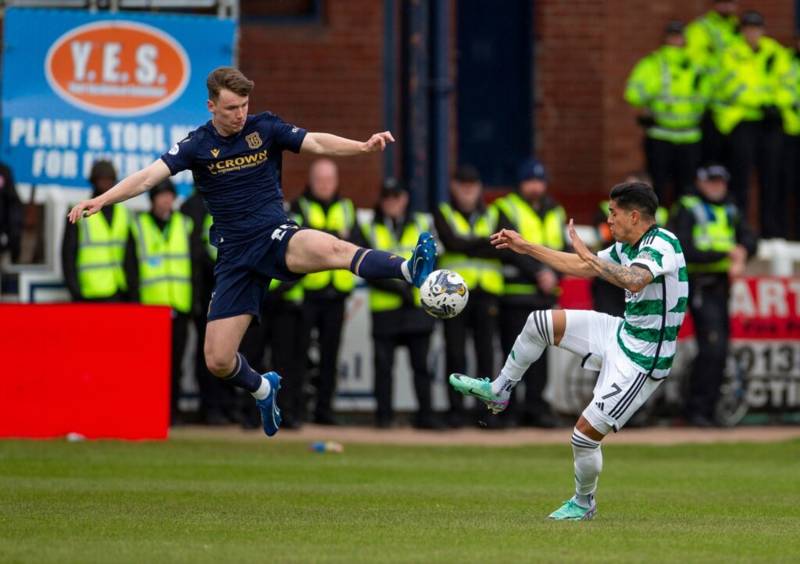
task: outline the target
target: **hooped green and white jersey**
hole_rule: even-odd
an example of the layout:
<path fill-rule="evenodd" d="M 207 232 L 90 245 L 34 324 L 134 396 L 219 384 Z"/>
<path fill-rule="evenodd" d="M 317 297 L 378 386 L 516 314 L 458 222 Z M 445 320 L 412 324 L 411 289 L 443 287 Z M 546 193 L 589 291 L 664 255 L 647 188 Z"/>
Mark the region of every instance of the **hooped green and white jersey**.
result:
<path fill-rule="evenodd" d="M 653 276 L 652 282 L 636 294 L 626 290 L 626 302 L 624 320 L 620 325 L 616 337 L 619 347 L 633 364 L 653 378 L 660 379 L 668 375 L 674 359 L 678 333 L 684 318 L 688 300 L 688 274 L 682 249 L 676 235 L 655 225 L 647 231 L 635 246 L 618 242 L 606 249 L 599 252 L 598 257 L 604 260 L 625 266 L 639 265 L 650 271 Z"/>

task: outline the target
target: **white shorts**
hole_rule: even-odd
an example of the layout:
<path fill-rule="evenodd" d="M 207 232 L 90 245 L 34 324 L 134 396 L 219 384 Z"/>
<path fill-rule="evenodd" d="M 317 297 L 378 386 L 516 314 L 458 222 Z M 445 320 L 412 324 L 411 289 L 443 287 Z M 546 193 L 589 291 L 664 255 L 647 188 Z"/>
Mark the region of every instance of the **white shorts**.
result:
<path fill-rule="evenodd" d="M 559 344 L 560 348 L 570 351 L 582 358 L 582 366 L 590 370 L 599 370 L 599 376 L 593 391 L 593 399 L 582 415 L 596 430 L 604 434 L 621 429 L 630 418 L 658 387 L 663 379 L 653 379 L 634 365 L 620 348 L 617 341 L 617 330 L 623 319 L 594 311 L 582 310 L 565 310 L 566 318 L 565 332 Z"/>

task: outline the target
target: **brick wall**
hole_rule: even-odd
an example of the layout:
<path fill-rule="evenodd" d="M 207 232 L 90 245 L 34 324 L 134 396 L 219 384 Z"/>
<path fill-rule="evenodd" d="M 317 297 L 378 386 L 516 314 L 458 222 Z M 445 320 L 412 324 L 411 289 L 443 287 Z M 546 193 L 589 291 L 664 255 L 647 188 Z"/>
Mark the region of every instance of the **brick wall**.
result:
<path fill-rule="evenodd" d="M 534 2 L 536 27 L 535 142 L 538 154 L 549 166 L 552 178 L 551 189 L 578 221 L 589 221 L 594 210 L 593 202 L 606 197 L 609 188 L 629 171 L 643 168 L 644 161 L 641 149 L 642 133 L 634 121 L 635 113 L 622 98 L 626 78 L 637 60 L 660 45 L 664 24 L 670 19 L 690 20 L 707 11 L 712 2 L 704 0 L 605 0 L 539 0 Z M 794 3 L 789 0 L 740 2 L 740 10 L 757 9 L 766 17 L 768 34 L 788 45 L 793 35 Z"/>
<path fill-rule="evenodd" d="M 364 141 L 372 133 L 383 130 L 383 3 L 367 0 L 348 0 L 348 2 L 323 2 L 325 8 L 321 23 L 270 25 L 243 23 L 240 36 L 239 65 L 243 72 L 257 83 L 251 98 L 250 112 L 258 112 L 269 109 L 288 121 L 315 131 L 329 132 Z M 339 159 L 342 193 L 352 198 L 361 206 L 372 206 L 382 175 L 382 157 L 378 154 Z M 283 186 L 288 199 L 296 196 L 305 186 L 308 167 L 313 158 L 286 153 L 284 160 Z"/>

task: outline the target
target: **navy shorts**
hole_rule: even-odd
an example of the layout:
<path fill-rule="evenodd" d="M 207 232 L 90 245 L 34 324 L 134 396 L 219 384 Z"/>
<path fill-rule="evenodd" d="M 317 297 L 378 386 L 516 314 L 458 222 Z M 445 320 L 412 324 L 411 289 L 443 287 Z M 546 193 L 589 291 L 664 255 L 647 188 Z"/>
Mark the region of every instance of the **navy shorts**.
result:
<path fill-rule="evenodd" d="M 207 317 L 209 321 L 245 314 L 250 314 L 259 320 L 262 305 L 272 278 L 284 281 L 298 280 L 304 275 L 289 272 L 285 259 L 286 251 L 290 238 L 301 229 L 296 223 L 290 221 L 266 230 L 264 235 L 252 241 L 230 245 L 224 244 L 220 246 L 216 265 L 214 270 L 215 282 Z"/>

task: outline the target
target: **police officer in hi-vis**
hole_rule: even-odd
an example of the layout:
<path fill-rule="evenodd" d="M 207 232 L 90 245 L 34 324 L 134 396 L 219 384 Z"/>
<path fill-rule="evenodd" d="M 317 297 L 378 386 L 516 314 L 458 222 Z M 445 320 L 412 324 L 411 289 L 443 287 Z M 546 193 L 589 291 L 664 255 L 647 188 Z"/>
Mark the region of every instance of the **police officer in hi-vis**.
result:
<path fill-rule="evenodd" d="M 706 427 L 716 425 L 715 412 L 728 355 L 730 279 L 744 273 L 746 260 L 756 252 L 756 239 L 747 224 L 744 215 L 728 192 L 729 173 L 724 166 L 711 163 L 697 170 L 696 193 L 683 196 L 673 209 L 672 227 L 682 246 L 687 265 L 689 286 L 689 307 L 694 324 L 698 350 L 691 375 L 689 393 L 686 399 L 686 416 L 691 425 Z"/>

